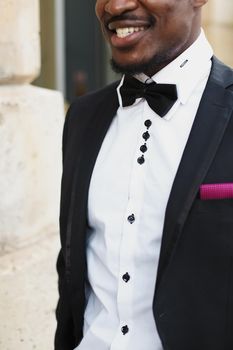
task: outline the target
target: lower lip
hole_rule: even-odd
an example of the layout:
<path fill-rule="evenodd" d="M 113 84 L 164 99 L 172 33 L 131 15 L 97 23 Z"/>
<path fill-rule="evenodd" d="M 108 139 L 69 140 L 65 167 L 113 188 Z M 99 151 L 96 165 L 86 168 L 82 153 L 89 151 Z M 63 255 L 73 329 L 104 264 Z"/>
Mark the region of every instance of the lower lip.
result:
<path fill-rule="evenodd" d="M 113 34 L 111 34 L 110 39 L 111 45 L 116 48 L 126 48 L 134 45 L 144 36 L 147 31 L 146 28 L 145 30 L 137 32 L 132 33 L 127 36 L 122 38 L 118 37 L 115 33 Z"/>

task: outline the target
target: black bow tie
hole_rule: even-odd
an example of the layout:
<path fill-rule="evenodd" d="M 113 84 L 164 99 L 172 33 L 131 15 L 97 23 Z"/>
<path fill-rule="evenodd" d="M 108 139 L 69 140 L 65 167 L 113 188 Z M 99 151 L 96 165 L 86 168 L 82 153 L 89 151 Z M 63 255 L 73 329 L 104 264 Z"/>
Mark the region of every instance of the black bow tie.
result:
<path fill-rule="evenodd" d="M 149 106 L 161 117 L 165 116 L 171 108 L 177 99 L 177 90 L 176 85 L 172 84 L 158 84 L 154 82 L 147 84 L 141 82 L 135 78 L 131 76 L 126 75 L 123 84 L 120 89 L 120 93 L 122 98 L 122 103 L 123 107 L 129 106 L 133 104 L 137 98 L 145 98 Z"/>

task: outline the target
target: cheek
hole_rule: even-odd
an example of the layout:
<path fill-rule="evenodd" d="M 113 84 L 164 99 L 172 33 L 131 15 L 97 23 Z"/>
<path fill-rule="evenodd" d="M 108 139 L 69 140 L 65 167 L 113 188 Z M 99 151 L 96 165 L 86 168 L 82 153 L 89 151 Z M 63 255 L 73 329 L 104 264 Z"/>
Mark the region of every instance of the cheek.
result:
<path fill-rule="evenodd" d="M 105 0 L 97 0 L 95 5 L 95 9 L 96 15 L 99 20 L 101 20 L 102 15 L 103 17 L 105 5 L 107 1 Z"/>
<path fill-rule="evenodd" d="M 178 4 L 176 3 L 180 1 L 178 0 L 141 0 L 141 2 L 146 9 L 152 13 L 158 14 L 158 15 L 167 13 L 167 14 L 176 9 Z"/>

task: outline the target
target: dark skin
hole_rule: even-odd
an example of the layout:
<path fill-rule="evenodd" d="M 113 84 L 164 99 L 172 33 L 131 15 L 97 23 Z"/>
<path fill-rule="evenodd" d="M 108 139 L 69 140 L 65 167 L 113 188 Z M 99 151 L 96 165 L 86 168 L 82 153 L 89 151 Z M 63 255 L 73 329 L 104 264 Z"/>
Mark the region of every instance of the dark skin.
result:
<path fill-rule="evenodd" d="M 113 65 L 117 71 L 124 73 L 139 73 L 143 72 L 149 76 L 153 75 L 173 60 L 190 46 L 197 38 L 200 32 L 201 20 L 201 7 L 209 0 L 96 0 L 96 13 L 101 25 L 102 30 L 106 39 L 110 45 L 112 53 Z"/>

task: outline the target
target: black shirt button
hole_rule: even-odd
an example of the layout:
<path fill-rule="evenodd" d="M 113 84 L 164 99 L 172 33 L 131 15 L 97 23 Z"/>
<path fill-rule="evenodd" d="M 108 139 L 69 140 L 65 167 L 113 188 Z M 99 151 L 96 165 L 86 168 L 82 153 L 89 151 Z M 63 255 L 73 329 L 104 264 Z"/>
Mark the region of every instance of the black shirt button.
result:
<path fill-rule="evenodd" d="M 129 272 L 125 273 L 122 277 L 123 281 L 127 283 L 130 279 L 130 275 L 127 273 Z"/>
<path fill-rule="evenodd" d="M 137 161 L 141 166 L 145 161 L 145 159 L 143 155 L 137 159 Z"/>
<path fill-rule="evenodd" d="M 129 224 L 133 224 L 135 220 L 135 218 L 134 214 L 130 214 L 132 215 L 128 216 L 128 221 L 131 223 Z"/>
<path fill-rule="evenodd" d="M 145 141 L 147 141 L 150 137 L 150 135 L 148 131 L 144 132 L 142 136 Z"/>
<path fill-rule="evenodd" d="M 147 147 L 145 143 L 144 145 L 141 146 L 140 149 L 142 153 L 145 153 L 147 151 Z"/>
<path fill-rule="evenodd" d="M 122 327 L 121 330 L 122 334 L 124 335 L 128 333 L 129 331 L 129 329 L 127 325 L 126 325 Z"/>
<path fill-rule="evenodd" d="M 144 124 L 147 128 L 151 128 L 150 127 L 152 124 L 151 120 L 146 120 Z"/>

